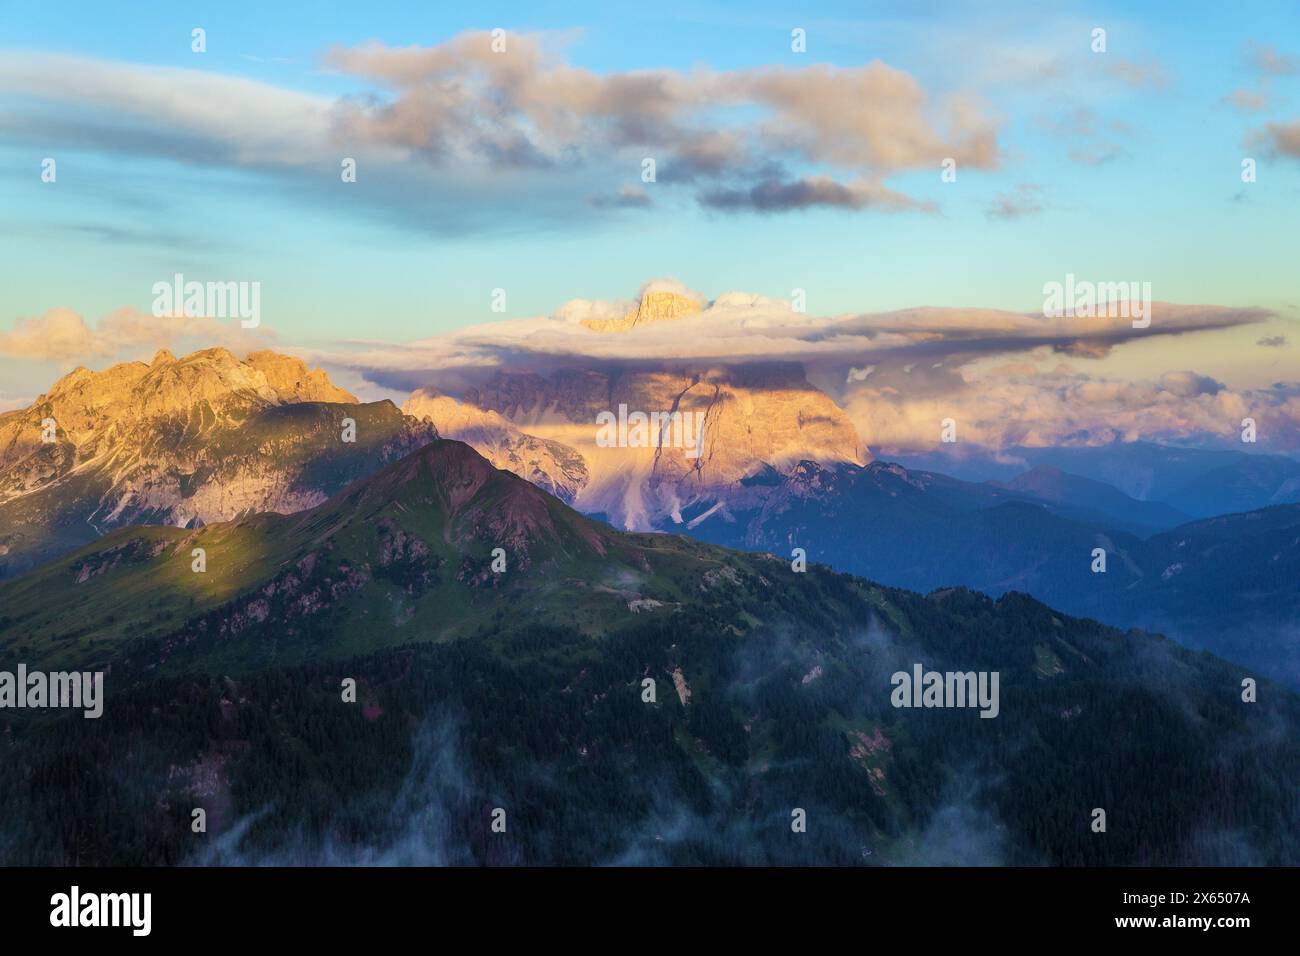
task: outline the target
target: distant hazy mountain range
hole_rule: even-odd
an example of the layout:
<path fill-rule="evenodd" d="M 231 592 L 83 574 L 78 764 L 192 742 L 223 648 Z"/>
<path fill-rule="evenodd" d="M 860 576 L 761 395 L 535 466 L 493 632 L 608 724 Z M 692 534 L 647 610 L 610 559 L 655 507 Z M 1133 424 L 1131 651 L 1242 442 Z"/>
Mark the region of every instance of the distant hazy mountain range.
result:
<path fill-rule="evenodd" d="M 1116 443 L 1097 446 L 1054 448 L 1010 448 L 996 459 L 978 453 L 938 452 L 923 456 L 898 456 L 898 460 L 908 467 L 935 470 L 973 480 L 1010 480 L 1023 468 L 1005 462 L 1019 460 L 1030 466 L 1045 466 L 1114 486 L 1131 497 L 1162 503 L 1196 518 L 1257 509 L 1273 505 L 1300 503 L 1300 463 L 1288 456 L 1230 450 L 1180 448 L 1146 442 Z"/>
<path fill-rule="evenodd" d="M 995 595 L 1020 590 L 1073 614 L 1090 616 L 1118 626 L 1149 628 L 1259 669 L 1265 673 L 1300 686 L 1300 505 L 1285 505 L 1186 523 L 1144 538 L 1132 531 L 1137 523 L 1146 530 L 1174 517 L 1166 506 L 1143 508 L 1117 491 L 1097 495 L 1092 480 L 1050 481 L 1051 498 L 1025 495 L 1024 487 L 1041 488 L 1040 474 L 1014 491 L 997 485 L 967 482 L 885 463 L 827 468 L 807 461 L 782 478 L 758 510 L 734 515 L 735 521 L 702 523 L 689 532 L 717 543 L 786 555 L 799 546 L 811 559 L 888 584 L 922 590 L 960 584 Z M 1077 499 L 1060 497 L 1061 490 L 1076 483 L 1087 493 Z M 1094 571 L 1096 548 L 1105 551 L 1105 572 Z"/>

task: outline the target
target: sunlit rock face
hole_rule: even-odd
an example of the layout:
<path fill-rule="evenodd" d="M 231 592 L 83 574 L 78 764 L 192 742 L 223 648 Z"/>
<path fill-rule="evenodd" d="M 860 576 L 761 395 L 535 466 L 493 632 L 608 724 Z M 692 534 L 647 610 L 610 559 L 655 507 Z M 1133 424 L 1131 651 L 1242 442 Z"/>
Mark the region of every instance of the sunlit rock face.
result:
<path fill-rule="evenodd" d="M 629 311 L 621 319 L 588 319 L 581 322 L 584 327 L 597 332 L 623 332 L 642 325 L 678 319 L 699 313 L 702 309 L 701 303 L 684 295 L 669 291 L 648 291 L 643 294 L 637 307 Z"/>
<path fill-rule="evenodd" d="M 572 499 L 575 506 L 588 513 L 603 515 L 616 526 L 632 530 L 669 529 L 704 520 L 726 520 L 733 510 L 751 511 L 772 486 L 762 476 L 783 473 L 802 460 L 862 464 L 860 439 L 843 411 L 807 381 L 798 365 L 769 364 L 739 368 L 681 371 L 617 371 L 563 370 L 547 377 L 534 373 L 502 373 L 481 387 L 467 390 L 461 403 L 493 415 L 490 420 L 497 431 L 508 425 L 527 435 L 564 446 L 582 457 L 587 477 Z M 490 442 L 476 437 L 469 427 L 459 425 L 448 407 L 432 419 L 439 427 L 460 428 L 465 440 L 492 458 Z M 636 427 L 637 412 L 652 421 L 647 429 Z"/>
<path fill-rule="evenodd" d="M 180 358 L 163 349 L 149 362 L 122 363 L 96 373 L 80 367 L 58 381 L 30 407 L 0 415 L 0 548 L 0 577 L 9 576 L 126 523 L 200 524 L 229 519 L 251 511 L 291 512 L 318 504 L 343 486 L 437 437 L 433 426 L 405 417 L 389 402 L 364 404 L 298 359 L 262 350 L 241 360 L 225 349 L 215 347 Z M 344 441 L 345 419 L 354 421 L 355 442 Z"/>
<path fill-rule="evenodd" d="M 322 402 L 357 403 L 357 398 L 349 392 L 333 385 L 324 371 L 319 369 L 309 370 L 300 359 L 266 350 L 249 354 L 244 363 L 265 376 L 269 385 L 284 402 Z"/>

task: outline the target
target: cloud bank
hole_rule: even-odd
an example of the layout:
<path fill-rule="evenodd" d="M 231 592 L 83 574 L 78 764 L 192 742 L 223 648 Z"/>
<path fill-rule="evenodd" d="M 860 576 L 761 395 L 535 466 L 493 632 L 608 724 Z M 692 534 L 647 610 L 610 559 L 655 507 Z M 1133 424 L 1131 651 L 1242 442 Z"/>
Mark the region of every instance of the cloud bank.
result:
<path fill-rule="evenodd" d="M 1255 323 L 1270 317 L 1268 310 L 1154 303 L 1151 327 L 1136 331 L 1128 318 L 1090 317 L 1047 318 L 1031 313 L 965 308 L 919 308 L 884 313 L 818 316 L 794 310 L 791 301 L 732 291 L 714 298 L 701 313 L 672 321 L 646 324 L 622 333 L 597 333 L 581 325 L 585 319 L 619 317 L 635 305 L 631 300 L 570 300 L 548 316 L 505 320 L 468 327 L 446 335 L 403 344 L 359 343 L 355 350 L 321 356 L 383 379 L 385 372 L 414 373 L 432 378 L 449 374 L 489 373 L 501 367 L 541 370 L 597 363 L 654 366 L 669 363 L 700 365 L 793 360 L 811 367 L 843 367 L 881 361 L 931 361 L 1024 351 L 1045 347 L 1064 353 L 1100 357 L 1116 346 L 1144 336 L 1168 336 Z M 659 280 L 642 288 L 674 290 L 700 301 L 703 297 L 671 281 Z"/>
<path fill-rule="evenodd" d="M 790 302 L 742 292 L 725 293 L 710 301 L 674 280 L 654 280 L 641 291 L 673 291 L 706 305 L 697 315 L 638 326 L 623 332 L 596 332 L 582 325 L 588 319 L 616 319 L 636 306 L 633 300 L 570 300 L 548 316 L 509 320 L 470 327 L 447 335 L 403 344 L 354 343 L 352 348 L 311 352 L 309 359 L 399 392 L 430 385 L 453 395 L 505 371 L 547 374 L 562 368 L 696 371 L 740 364 L 799 363 L 810 381 L 848 411 L 866 445 L 896 451 L 933 448 L 944 417 L 959 420 L 961 440 L 996 448 L 1018 445 L 1099 444 L 1115 440 L 1205 438 L 1219 442 L 1234 438 L 1243 417 L 1255 416 L 1272 440 L 1300 449 L 1300 387 L 1281 383 L 1267 390 L 1235 390 L 1197 371 L 1175 369 L 1138 381 L 1113 375 L 1105 358 L 1115 349 L 1151 337 L 1184 336 L 1260 323 L 1273 316 L 1268 310 L 1154 303 L 1151 327 L 1138 330 L 1124 318 L 1055 318 L 991 309 L 923 308 L 882 313 L 818 316 L 796 311 Z"/>
<path fill-rule="evenodd" d="M 205 166 L 255 171 L 278 178 L 286 191 L 314 202 L 339 184 L 342 158 L 356 159 L 359 207 L 420 230 L 448 233 L 501 229 L 502 209 L 514 228 L 531 218 L 556 225 L 599 215 L 630 215 L 655 205 L 661 190 L 721 213 L 780 213 L 817 207 L 853 211 L 934 211 L 934 204 L 887 185 L 888 177 L 917 169 L 935 170 L 950 157 L 964 170 L 991 170 L 1002 164 L 998 123 L 969 93 L 933 96 L 910 74 L 878 60 L 861 65 L 596 72 L 571 64 L 556 35 L 469 31 L 432 46 L 391 47 L 374 41 L 325 51 L 322 66 L 355 85 L 355 91 L 337 97 L 309 94 L 229 75 L 44 53 L 16 53 L 0 58 L 0 94 L 15 105 L 0 112 L 0 132 L 18 142 L 78 147 Z"/>

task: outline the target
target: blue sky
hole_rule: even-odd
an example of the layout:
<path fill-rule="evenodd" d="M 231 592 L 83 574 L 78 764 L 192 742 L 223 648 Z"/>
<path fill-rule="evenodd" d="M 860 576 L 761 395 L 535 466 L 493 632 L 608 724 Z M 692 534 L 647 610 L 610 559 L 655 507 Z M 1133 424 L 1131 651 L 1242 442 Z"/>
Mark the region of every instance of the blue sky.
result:
<path fill-rule="evenodd" d="M 508 318 L 550 314 L 567 299 L 627 299 L 649 277 L 672 276 L 709 297 L 740 289 L 778 299 L 805 288 L 810 313 L 829 315 L 936 306 L 1038 310 L 1043 283 L 1072 273 L 1102 279 L 1151 281 L 1157 300 L 1278 310 L 1285 320 L 1295 316 L 1295 212 L 1300 199 L 1300 159 L 1291 141 L 1267 133 L 1300 122 L 1300 33 L 1295 3 L 991 4 L 934 3 L 564 4 L 422 4 L 373 2 L 327 10 L 320 4 L 10 3 L 0 10 L 0 144 L 0 207 L 4 208 L 0 334 L 53 309 L 70 309 L 91 326 L 119 308 L 149 312 L 151 285 L 178 272 L 195 279 L 260 281 L 266 325 L 281 345 L 325 349 L 353 340 L 409 342 L 492 320 L 491 289 L 508 290 Z M 996 142 L 987 161 L 959 165 L 957 182 L 943 183 L 929 149 L 904 142 L 883 161 L 833 160 L 835 130 L 816 149 L 779 150 L 788 134 L 763 93 L 696 116 L 752 138 L 747 170 L 709 182 L 675 181 L 669 161 L 656 183 L 641 185 L 635 145 L 550 154 L 545 168 L 490 169 L 480 159 L 435 162 L 422 153 L 362 161 L 357 184 L 337 184 L 337 155 L 410 147 L 408 128 L 381 144 L 388 126 L 357 127 L 328 150 L 287 160 L 237 155 L 258 133 L 240 111 L 275 96 L 238 98 L 178 144 L 168 138 L 196 111 L 221 108 L 181 83 L 165 108 L 124 104 L 96 86 L 94 64 L 158 88 L 170 85 L 153 67 L 255 82 L 255 89 L 382 108 L 410 92 L 330 59 L 328 51 L 378 41 L 393 62 L 407 46 L 437 48 L 463 33 L 496 27 L 540 45 L 557 63 L 605 78 L 656 70 L 687 84 L 692 76 L 751 77 L 771 68 L 795 74 L 820 64 L 858 71 L 877 60 L 920 90 L 916 109 L 881 102 L 884 126 L 853 145 L 855 158 L 919 124 L 946 143 L 960 139 L 945 111 L 959 99 Z M 701 197 L 720 190 L 743 194 L 767 177 L 793 183 L 817 176 L 888 190 L 887 203 L 799 202 L 779 211 L 709 207 Z M 0 357 L 10 404 L 43 388 L 58 362 Z M 1277 362 L 1294 345 L 1260 354 L 1251 329 L 1211 349 L 1220 370 Z M 647 204 L 624 208 L 595 201 L 624 187 L 643 189 Z M 1239 165 L 1247 155 L 1258 161 L 1258 182 L 1242 184 Z M 57 183 L 40 182 L 40 161 L 58 158 Z M 190 30 L 206 29 L 207 53 L 190 51 Z M 807 53 L 791 52 L 790 30 L 807 30 Z M 1106 29 L 1106 53 L 1090 50 L 1092 28 Z"/>

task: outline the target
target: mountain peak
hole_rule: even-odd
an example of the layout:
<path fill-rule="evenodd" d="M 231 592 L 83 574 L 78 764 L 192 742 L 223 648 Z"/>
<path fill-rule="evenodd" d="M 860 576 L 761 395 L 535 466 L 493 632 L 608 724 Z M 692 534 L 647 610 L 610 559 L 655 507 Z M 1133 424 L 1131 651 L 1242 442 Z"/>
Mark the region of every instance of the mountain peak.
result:
<path fill-rule="evenodd" d="M 647 290 L 642 295 L 637 307 L 629 311 L 620 319 L 588 319 L 583 321 L 583 326 L 595 332 L 622 332 L 643 325 L 666 321 L 671 321 L 699 313 L 702 309 L 701 303 L 686 295 L 669 290 Z"/>
<path fill-rule="evenodd" d="M 263 374 L 271 388 L 284 400 L 297 402 L 314 401 L 356 404 L 359 399 L 349 392 L 334 385 L 322 369 L 309 370 L 303 361 L 297 358 L 267 350 L 250 353 L 245 359 L 245 363 Z"/>
<path fill-rule="evenodd" d="M 1005 483 L 993 482 L 995 486 L 1004 487 L 1010 490 L 1035 494 L 1060 493 L 1068 486 L 1078 489 L 1100 487 L 1101 483 L 1076 475 L 1071 474 L 1049 464 L 1039 463 Z"/>
<path fill-rule="evenodd" d="M 0 417 L 0 578 L 118 525 L 133 522 L 179 524 L 225 520 L 245 511 L 295 511 L 315 505 L 380 462 L 392 461 L 437 435 L 433 427 L 401 414 L 390 402 L 363 404 L 298 359 L 263 350 L 241 360 L 225 348 L 210 348 L 178 358 L 161 348 L 150 362 L 122 362 L 96 372 L 81 367 L 63 377 L 31 406 Z M 353 442 L 341 441 L 342 421 L 350 415 L 356 427 Z M 46 418 L 56 422 L 56 442 L 41 440 Z"/>
<path fill-rule="evenodd" d="M 607 545 L 602 527 L 571 510 L 524 478 L 495 467 L 468 444 L 439 437 L 370 476 L 358 480 L 325 503 L 300 515 L 304 527 L 340 527 L 350 522 L 374 523 L 386 517 L 417 523 L 435 518 L 443 523 L 436 536 L 445 542 L 458 545 L 473 543 L 506 547 L 524 568 L 556 550 L 568 554 L 604 555 Z"/>
<path fill-rule="evenodd" d="M 911 478 L 911 473 L 903 466 L 895 462 L 880 460 L 874 460 L 867 465 L 866 470 L 873 474 L 890 474 L 906 480 Z"/>
<path fill-rule="evenodd" d="M 1028 476 L 1061 477 L 1067 474 L 1059 468 L 1043 463 L 1039 463 L 1018 477 L 1023 479 Z"/>
<path fill-rule="evenodd" d="M 116 408 L 137 417 L 164 409 L 187 415 L 192 401 L 200 399 L 220 401 L 238 394 L 252 394 L 270 403 L 328 402 L 357 404 L 358 398 L 333 384 L 323 369 L 310 370 L 301 359 L 265 350 L 252 353 L 242 360 L 225 348 L 213 346 L 178 358 L 167 348 L 158 349 L 148 364 L 138 361 L 119 363 L 97 372 L 80 366 L 56 381 L 47 394 L 37 401 L 55 402 L 55 418 L 72 424 L 85 412 Z M 147 407 L 139 402 L 147 398 Z"/>

